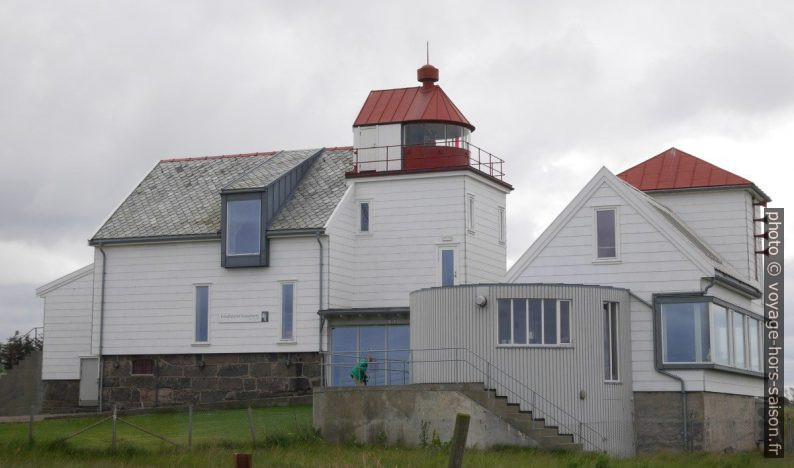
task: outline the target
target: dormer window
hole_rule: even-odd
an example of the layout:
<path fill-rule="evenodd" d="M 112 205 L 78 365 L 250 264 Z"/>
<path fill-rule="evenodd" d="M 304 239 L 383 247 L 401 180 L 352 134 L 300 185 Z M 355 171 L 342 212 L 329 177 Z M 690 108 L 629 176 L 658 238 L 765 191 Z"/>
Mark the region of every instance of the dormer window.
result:
<path fill-rule="evenodd" d="M 252 193 L 240 193 L 224 195 L 222 218 L 222 267 L 240 267 L 267 266 L 266 249 L 265 225 L 263 221 L 265 217 L 265 204 L 262 196 L 263 192 L 256 192 Z"/>
<path fill-rule="evenodd" d="M 226 227 L 227 231 L 226 242 L 226 252 L 227 256 L 234 255 L 245 255 L 258 254 L 260 250 L 261 208 L 261 200 L 256 199 L 227 200 L 227 218 Z"/>

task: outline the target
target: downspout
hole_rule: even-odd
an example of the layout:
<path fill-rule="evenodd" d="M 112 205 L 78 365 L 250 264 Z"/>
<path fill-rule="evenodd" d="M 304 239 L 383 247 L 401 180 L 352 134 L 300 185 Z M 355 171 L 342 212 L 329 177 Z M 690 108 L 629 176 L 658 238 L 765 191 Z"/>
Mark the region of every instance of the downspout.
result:
<path fill-rule="evenodd" d="M 705 295 L 711 287 L 713 287 L 716 283 L 716 275 L 710 279 L 710 283 L 703 289 L 702 294 Z"/>
<path fill-rule="evenodd" d="M 655 317 L 652 321 L 653 326 L 654 358 L 654 367 L 656 372 L 676 380 L 679 381 L 681 390 L 682 402 L 683 439 L 682 444 L 683 450 L 687 450 L 688 446 L 688 421 L 687 398 L 687 394 L 685 386 L 685 382 L 683 378 L 662 369 L 661 368 L 659 361 L 656 357 L 658 344 L 656 339 L 657 335 L 656 330 L 656 321 Z M 635 299 L 650 308 L 652 314 L 656 312 L 654 306 L 632 292 L 629 294 Z M 704 294 L 709 287 L 713 286 L 713 281 L 712 284 L 705 289 Z"/>
<path fill-rule="evenodd" d="M 99 346 L 98 344 L 99 366 L 98 395 L 98 412 L 101 413 L 103 406 L 103 395 L 104 371 L 103 348 L 104 315 L 105 303 L 105 289 L 106 267 L 106 254 L 101 243 L 97 245 L 102 257 L 101 295 L 100 308 Z"/>
<path fill-rule="evenodd" d="M 319 289 L 318 298 L 318 311 L 322 311 L 322 303 L 323 291 L 322 287 L 323 283 L 323 247 L 320 236 L 320 230 L 317 233 L 317 240 L 319 248 L 319 256 L 318 291 Z M 322 339 L 324 324 L 324 317 L 320 315 L 319 331 L 318 336 L 318 352 L 322 353 Z M 319 386 L 325 386 L 322 381 Z M 320 355 L 320 359 L 322 360 L 322 354 Z M 319 365 L 324 366 L 323 362 Z"/>

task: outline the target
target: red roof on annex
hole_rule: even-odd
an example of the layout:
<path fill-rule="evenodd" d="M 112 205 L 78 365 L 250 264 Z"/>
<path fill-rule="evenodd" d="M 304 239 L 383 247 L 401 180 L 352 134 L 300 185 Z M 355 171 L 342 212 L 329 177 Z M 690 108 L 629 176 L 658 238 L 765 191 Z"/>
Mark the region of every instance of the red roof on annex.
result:
<path fill-rule="evenodd" d="M 647 160 L 619 174 L 618 177 L 642 191 L 733 186 L 753 186 L 752 182 L 694 156 L 675 148 L 670 148 L 662 153 Z"/>
<path fill-rule="evenodd" d="M 438 70 L 430 65 L 426 65 L 418 70 L 419 80 L 423 82 L 423 86 L 415 87 L 371 91 L 356 119 L 353 126 L 423 121 L 431 121 L 458 124 L 473 130 L 475 128 L 467 119 L 441 88 L 433 83 L 438 79 Z"/>

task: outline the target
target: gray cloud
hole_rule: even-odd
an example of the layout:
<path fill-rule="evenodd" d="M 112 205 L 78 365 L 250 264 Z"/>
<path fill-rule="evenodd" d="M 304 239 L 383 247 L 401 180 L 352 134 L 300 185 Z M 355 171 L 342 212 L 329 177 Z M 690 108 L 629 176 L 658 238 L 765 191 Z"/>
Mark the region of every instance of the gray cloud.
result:
<path fill-rule="evenodd" d="M 7 334 L 42 313 L 32 288 L 91 261 L 91 252 L 84 242 L 160 158 L 351 144 L 351 124 L 370 89 L 413 85 L 415 68 L 423 63 L 425 40 L 431 41 L 431 61 L 441 68 L 441 85 L 477 128 L 473 142 L 506 159 L 509 181 L 517 187 L 509 200 L 509 257 L 515 260 L 602 164 L 617 172 L 676 144 L 687 150 L 758 182 L 783 207 L 794 194 L 786 178 L 764 173 L 760 166 L 791 156 L 794 115 L 794 31 L 788 22 L 794 15 L 792 2 L 765 2 L 763 8 L 743 2 L 499 2 L 463 6 L 458 2 L 343 3 L 311 2 L 68 2 L 7 1 L 0 4 L 0 215 L 0 257 L 19 244 L 38 252 L 34 263 L 17 256 L 0 278 L 0 332 Z M 58 257 L 53 268 L 41 267 L 49 256 Z"/>

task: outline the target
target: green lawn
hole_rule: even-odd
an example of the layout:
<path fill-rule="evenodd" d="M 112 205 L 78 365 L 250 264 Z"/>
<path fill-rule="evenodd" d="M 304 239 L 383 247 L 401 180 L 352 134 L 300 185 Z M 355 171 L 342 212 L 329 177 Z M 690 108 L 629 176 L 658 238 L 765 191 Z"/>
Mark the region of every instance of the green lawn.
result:
<path fill-rule="evenodd" d="M 246 410 L 203 410 L 194 412 L 193 451 L 186 451 L 188 419 L 186 412 L 154 413 L 121 417 L 181 444 L 177 448 L 122 424 L 118 425 L 116 453 L 110 450 L 111 425 L 107 422 L 64 443 L 56 442 L 61 438 L 100 419 L 96 417 L 45 420 L 34 424 L 34 445 L 27 445 L 27 423 L 0 424 L 0 466 L 63 466 L 231 466 L 233 452 L 253 453 L 255 466 L 402 466 L 435 467 L 446 466 L 447 452 L 441 448 L 410 448 L 327 444 L 315 436 L 311 428 L 311 408 L 306 406 L 258 408 L 253 410 L 257 441 L 256 448 L 252 448 Z M 673 466 L 725 467 L 788 466 L 783 462 L 765 461 L 759 454 L 747 453 L 728 455 L 702 454 L 667 454 L 619 460 L 596 454 L 568 453 L 546 453 L 525 449 L 505 449 L 484 451 L 467 450 L 465 461 L 466 466 L 584 467 L 640 467 L 647 468 Z"/>

